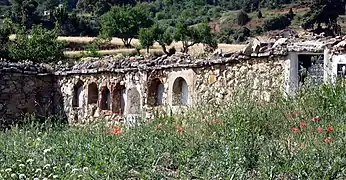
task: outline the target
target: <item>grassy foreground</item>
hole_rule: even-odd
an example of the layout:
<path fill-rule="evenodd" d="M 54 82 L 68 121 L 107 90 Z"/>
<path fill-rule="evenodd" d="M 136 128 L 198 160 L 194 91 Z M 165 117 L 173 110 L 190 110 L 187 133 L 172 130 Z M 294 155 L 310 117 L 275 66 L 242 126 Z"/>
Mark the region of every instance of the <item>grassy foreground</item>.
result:
<path fill-rule="evenodd" d="M 336 86 L 321 86 L 317 88 L 307 88 L 294 98 L 290 99 L 279 97 L 268 103 L 263 103 L 243 97 L 221 105 L 205 105 L 173 117 L 163 115 L 154 121 L 134 127 L 128 128 L 118 126 L 108 129 L 101 123 L 81 127 L 53 126 L 51 122 L 41 126 L 29 125 L 25 128 L 16 128 L 0 133 L 0 179 L 24 179 L 28 178 L 51 179 L 346 179 L 346 138 L 345 134 L 346 106 L 346 88 L 340 84 Z"/>

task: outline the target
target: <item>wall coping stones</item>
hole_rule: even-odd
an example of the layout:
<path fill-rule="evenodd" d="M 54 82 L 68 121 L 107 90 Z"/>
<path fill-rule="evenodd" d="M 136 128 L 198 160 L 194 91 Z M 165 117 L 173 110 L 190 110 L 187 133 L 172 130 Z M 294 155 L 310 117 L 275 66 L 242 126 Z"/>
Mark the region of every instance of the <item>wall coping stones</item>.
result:
<path fill-rule="evenodd" d="M 59 62 L 56 64 L 34 64 L 33 62 L 27 61 L 16 63 L 0 60 L 0 73 L 18 73 L 44 76 L 50 74 L 60 76 L 64 76 L 76 74 L 93 74 L 110 72 L 117 73 L 123 73 L 131 71 L 138 71 L 157 70 L 173 68 L 192 68 L 216 65 L 217 64 L 238 63 L 242 61 L 247 61 L 251 59 L 286 56 L 290 52 L 300 52 L 323 53 L 326 48 L 332 49 L 332 53 L 345 52 L 346 46 L 346 36 L 342 38 L 340 37 L 331 38 L 315 37 L 309 39 L 289 38 L 280 38 L 274 43 L 262 43 L 257 39 L 253 39 L 243 51 L 237 52 L 229 52 L 223 53 L 219 51 L 216 51 L 208 57 L 200 58 L 195 58 L 183 53 L 178 52 L 171 56 L 164 55 L 159 57 L 149 58 L 145 58 L 141 56 L 133 57 L 127 57 L 123 58 L 115 56 L 110 56 L 102 58 L 87 58 L 87 59 L 72 63 L 65 63 Z"/>

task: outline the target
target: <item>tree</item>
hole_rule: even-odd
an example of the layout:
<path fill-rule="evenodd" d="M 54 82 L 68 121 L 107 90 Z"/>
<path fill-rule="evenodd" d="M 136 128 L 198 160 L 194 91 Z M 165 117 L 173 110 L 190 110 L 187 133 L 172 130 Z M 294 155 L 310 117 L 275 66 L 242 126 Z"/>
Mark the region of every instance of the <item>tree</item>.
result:
<path fill-rule="evenodd" d="M 33 0 L 13 0 L 11 1 L 12 5 L 12 17 L 14 21 L 14 22 L 19 23 L 26 25 L 26 28 L 29 29 L 33 24 L 37 24 L 38 23 L 40 19 L 36 10 L 37 10 L 38 5 L 37 1 Z"/>
<path fill-rule="evenodd" d="M 149 13 L 147 9 L 144 9 L 137 6 L 134 7 L 126 6 L 121 7 L 117 6 L 114 7 L 108 12 L 102 16 L 101 21 L 101 37 L 109 39 L 115 36 L 121 38 L 123 42 L 126 47 L 131 47 L 131 40 L 138 35 L 140 29 L 150 27 L 154 22 L 149 18 L 148 13 Z"/>
<path fill-rule="evenodd" d="M 159 24 L 155 23 L 152 27 L 151 33 L 152 32 L 154 39 L 162 48 L 165 54 L 169 54 L 171 53 L 167 51 L 166 46 L 170 46 L 173 41 L 173 38 L 172 33 L 173 35 L 174 31 L 171 27 L 165 26 L 159 26 Z"/>
<path fill-rule="evenodd" d="M 183 52 L 188 52 L 188 48 L 196 44 L 201 43 L 208 45 L 214 48 L 218 47 L 217 46 L 216 40 L 212 37 L 214 36 L 211 31 L 211 29 L 206 21 L 200 24 L 195 27 L 190 27 L 184 22 L 183 18 L 181 18 L 175 27 L 174 40 L 178 41 L 182 41 L 183 47 Z"/>
<path fill-rule="evenodd" d="M 148 53 L 149 53 L 149 49 L 154 43 L 154 37 L 152 31 L 152 29 L 150 28 L 142 28 L 141 30 L 140 28 L 139 35 L 139 39 L 141 46 L 146 48 L 147 52 Z"/>
<path fill-rule="evenodd" d="M 171 28 L 167 26 L 161 26 L 157 23 L 154 24 L 154 25 L 149 28 L 142 28 L 140 31 L 139 36 L 139 40 L 142 46 L 146 47 L 147 48 L 147 52 L 149 52 L 149 47 L 151 46 L 156 42 L 161 46 L 165 54 L 171 55 L 171 52 L 168 52 L 166 46 L 168 46 L 173 42 L 173 38 L 172 34 L 174 33 L 174 30 Z"/>
<path fill-rule="evenodd" d="M 338 16 L 345 13 L 345 5 L 346 1 L 342 0 L 315 0 L 311 6 L 310 7 L 310 11 L 306 14 L 305 19 L 302 25 L 303 28 L 306 29 L 310 28 L 314 29 L 314 25 L 317 24 L 317 28 L 320 28 L 322 23 L 324 23 L 327 27 L 327 29 L 330 29 L 336 31 L 337 25 L 337 20 Z"/>
<path fill-rule="evenodd" d="M 9 37 L 11 33 L 12 22 L 9 19 L 5 19 L 0 28 L 0 58 L 1 58 L 9 59 L 8 44 L 9 46 Z"/>
<path fill-rule="evenodd" d="M 17 28 L 16 33 L 16 37 L 13 42 L 9 46 L 9 55 L 12 59 L 17 61 L 22 60 L 29 60 L 37 63 L 46 62 L 44 63 L 55 62 L 60 60 L 64 58 L 63 49 L 63 44 L 57 40 L 58 34 L 56 31 L 56 29 L 48 31 L 41 26 L 36 25 L 33 26 L 28 35 L 25 29 L 25 27 L 21 26 Z"/>

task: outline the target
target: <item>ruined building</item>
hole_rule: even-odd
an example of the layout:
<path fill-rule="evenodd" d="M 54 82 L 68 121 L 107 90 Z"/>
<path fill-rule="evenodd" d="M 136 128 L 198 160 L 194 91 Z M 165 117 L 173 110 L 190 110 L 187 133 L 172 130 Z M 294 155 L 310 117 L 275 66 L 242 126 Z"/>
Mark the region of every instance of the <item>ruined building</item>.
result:
<path fill-rule="evenodd" d="M 185 54 L 178 53 L 170 57 L 165 56 L 149 59 L 141 57 L 135 57 L 119 59 L 112 57 L 81 62 L 76 64 L 38 65 L 27 63 L 18 63 L 0 62 L 0 116 L 1 124 L 8 124 L 22 118 L 24 114 L 31 113 L 44 116 L 56 115 L 67 118 L 70 123 L 83 123 L 100 118 L 106 118 L 110 119 L 121 117 L 127 122 L 142 118 L 152 118 L 154 109 L 169 109 L 173 111 L 196 104 L 202 101 L 209 102 L 226 100 L 231 97 L 235 87 L 248 88 L 254 96 L 270 101 L 272 91 L 278 89 L 285 95 L 294 94 L 301 83 L 305 81 L 306 74 L 310 74 L 314 82 L 323 81 L 327 83 L 334 83 L 337 76 L 345 76 L 346 56 L 345 52 L 346 40 L 340 37 L 332 38 L 306 39 L 282 38 L 273 43 L 264 43 L 254 40 L 242 52 L 226 53 L 216 53 L 206 58 L 193 58 Z"/>

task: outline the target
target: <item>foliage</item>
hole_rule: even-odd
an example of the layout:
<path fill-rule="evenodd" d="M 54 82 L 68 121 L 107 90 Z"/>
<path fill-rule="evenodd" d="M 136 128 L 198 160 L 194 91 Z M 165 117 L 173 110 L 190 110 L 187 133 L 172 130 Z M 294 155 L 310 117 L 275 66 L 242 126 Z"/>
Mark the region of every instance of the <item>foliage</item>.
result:
<path fill-rule="evenodd" d="M 247 40 L 249 36 L 250 38 L 251 34 L 251 31 L 246 27 L 242 27 L 240 28 L 236 31 L 235 32 L 233 35 L 233 39 L 237 42 L 243 42 Z"/>
<path fill-rule="evenodd" d="M 275 30 L 279 30 L 287 28 L 291 23 L 292 19 L 292 18 L 290 14 L 284 14 L 282 15 L 268 19 L 265 20 L 263 28 L 266 31 Z"/>
<path fill-rule="evenodd" d="M 82 52 L 82 57 L 101 57 L 103 56 L 99 53 L 100 47 L 99 49 L 100 41 L 99 39 L 97 39 L 93 40 L 89 45 L 88 43 L 86 52 Z"/>
<path fill-rule="evenodd" d="M 241 26 L 243 26 L 247 24 L 250 20 L 249 16 L 243 11 L 242 10 L 238 13 L 237 18 L 237 24 Z"/>
<path fill-rule="evenodd" d="M 341 0 L 327 1 L 329 0 L 315 0 L 317 1 L 313 1 L 312 5 L 310 7 L 310 11 L 305 15 L 305 19 L 302 25 L 303 28 L 306 29 L 310 28 L 314 28 L 314 25 L 317 24 L 317 28 L 320 28 L 322 23 L 323 23 L 330 29 L 334 29 L 332 30 L 336 31 L 337 20 L 338 16 L 344 14 L 345 12 L 345 1 Z"/>
<path fill-rule="evenodd" d="M 151 28 L 142 28 L 141 30 L 140 28 L 139 35 L 139 41 L 141 45 L 141 46 L 146 48 L 147 53 L 149 53 L 149 49 L 154 43 L 154 36 L 152 30 L 151 32 Z"/>
<path fill-rule="evenodd" d="M 0 58 L 10 59 L 9 58 L 8 46 L 9 44 L 9 37 L 11 33 L 12 22 L 8 19 L 5 19 L 0 28 Z"/>
<path fill-rule="evenodd" d="M 187 52 L 189 47 L 199 43 L 202 43 L 209 46 L 215 48 L 213 49 L 217 48 L 217 43 L 213 36 L 213 34 L 210 27 L 207 22 L 202 23 L 200 24 L 195 27 L 191 27 L 187 25 L 183 19 L 184 18 L 181 18 L 175 27 L 174 38 L 174 40 L 178 41 L 182 41 L 183 47 L 182 52 Z"/>
<path fill-rule="evenodd" d="M 63 49 L 63 44 L 57 40 L 58 35 L 56 30 L 52 30 L 48 31 L 43 28 L 44 27 L 39 26 L 35 26 L 30 30 L 29 35 L 23 26 L 19 26 L 16 31 L 16 36 L 13 42 L 8 47 L 10 58 L 17 61 L 22 60 L 29 60 L 35 62 L 46 62 L 46 63 L 59 61 L 64 58 Z"/>
<path fill-rule="evenodd" d="M 42 125 L 30 124 L 22 129 L 15 127 L 0 134 L 0 179 L 32 179 L 36 178 L 79 179 L 253 179 L 345 179 L 346 163 L 345 149 L 346 145 L 345 127 L 346 107 L 345 103 L 346 89 L 341 83 L 335 86 L 325 85 L 304 88 L 294 97 L 274 97 L 271 102 L 262 102 L 251 98 L 242 90 L 236 95 L 245 95 L 232 99 L 232 103 L 218 104 L 206 103 L 183 113 L 172 116 L 162 114 L 154 121 L 131 127 L 126 127 L 118 125 L 108 128 L 103 123 L 99 123 L 82 126 L 53 126 L 48 122 Z"/>
<path fill-rule="evenodd" d="M 133 7 L 125 6 L 123 7 L 114 7 L 108 12 L 102 16 L 101 25 L 101 36 L 104 38 L 118 37 L 122 39 L 123 42 L 126 47 L 130 47 L 132 38 L 133 38 L 138 34 L 140 29 L 143 28 L 150 27 L 153 23 L 151 19 L 149 18 L 148 14 L 148 10 L 137 6 Z"/>

